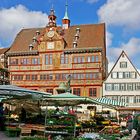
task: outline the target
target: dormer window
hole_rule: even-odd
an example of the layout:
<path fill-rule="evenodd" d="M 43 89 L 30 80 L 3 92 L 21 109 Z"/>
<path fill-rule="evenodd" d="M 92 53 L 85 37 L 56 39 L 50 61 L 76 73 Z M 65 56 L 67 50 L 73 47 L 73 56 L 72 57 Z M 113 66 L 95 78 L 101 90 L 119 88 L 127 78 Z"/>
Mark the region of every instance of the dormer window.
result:
<path fill-rule="evenodd" d="M 33 44 L 30 44 L 29 47 L 30 52 L 33 48 Z"/>
<path fill-rule="evenodd" d="M 120 68 L 127 68 L 127 62 L 123 61 L 124 62 L 120 62 Z"/>
<path fill-rule="evenodd" d="M 80 34 L 78 33 L 80 33 L 80 28 L 76 28 L 76 33 Z"/>
<path fill-rule="evenodd" d="M 36 37 L 33 37 L 33 43 L 36 43 Z"/>
<path fill-rule="evenodd" d="M 75 36 L 75 37 L 76 42 L 79 38 L 79 34 L 76 33 Z"/>
<path fill-rule="evenodd" d="M 37 30 L 36 33 L 37 36 L 40 35 L 40 31 Z"/>
<path fill-rule="evenodd" d="M 77 42 L 75 40 L 73 43 L 73 48 L 76 48 L 77 46 Z"/>

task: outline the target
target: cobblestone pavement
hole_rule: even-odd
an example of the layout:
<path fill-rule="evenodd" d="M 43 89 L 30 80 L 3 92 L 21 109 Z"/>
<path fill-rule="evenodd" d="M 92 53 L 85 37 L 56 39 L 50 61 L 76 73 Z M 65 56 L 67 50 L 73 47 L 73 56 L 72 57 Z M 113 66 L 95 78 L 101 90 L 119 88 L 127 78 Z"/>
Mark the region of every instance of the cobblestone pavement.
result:
<path fill-rule="evenodd" d="M 0 131 L 0 140 L 20 140 L 20 137 L 8 137 L 3 133 L 5 132 Z"/>

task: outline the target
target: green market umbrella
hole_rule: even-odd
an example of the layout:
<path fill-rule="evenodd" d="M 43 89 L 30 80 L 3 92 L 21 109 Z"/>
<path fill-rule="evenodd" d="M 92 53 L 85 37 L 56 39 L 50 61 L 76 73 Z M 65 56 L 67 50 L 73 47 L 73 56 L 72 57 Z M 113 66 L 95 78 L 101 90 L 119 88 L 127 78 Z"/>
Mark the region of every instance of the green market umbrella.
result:
<path fill-rule="evenodd" d="M 55 95 L 49 96 L 48 97 L 43 99 L 43 101 L 47 102 L 49 104 L 47 105 L 62 106 L 74 106 L 80 104 L 88 104 L 92 103 L 97 104 L 99 103 L 93 99 L 87 97 L 83 97 L 72 94 L 68 92 L 64 93 Z"/>

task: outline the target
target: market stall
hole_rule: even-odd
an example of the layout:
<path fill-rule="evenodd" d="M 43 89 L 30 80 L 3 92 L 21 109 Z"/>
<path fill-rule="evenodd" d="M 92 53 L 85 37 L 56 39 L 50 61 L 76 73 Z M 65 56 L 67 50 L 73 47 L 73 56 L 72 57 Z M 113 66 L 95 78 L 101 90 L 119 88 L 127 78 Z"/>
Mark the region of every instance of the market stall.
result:
<path fill-rule="evenodd" d="M 9 104 L 9 109 L 10 109 L 10 105 L 18 106 L 18 107 L 22 105 L 23 108 L 25 108 L 25 103 L 27 106 L 27 102 L 33 103 L 34 102 L 38 102 L 42 98 L 52 95 L 49 93 L 43 92 L 31 90 L 15 86 L 11 85 L 1 85 L 0 88 L 0 101 L 4 103 Z M 11 114 L 11 112 L 9 111 L 8 115 L 2 117 L 6 117 L 6 123 L 5 121 L 6 127 L 6 134 L 9 136 L 16 136 L 20 134 L 21 128 L 19 126 L 19 116 L 15 114 Z M 3 109 L 3 106 L 2 107 Z"/>
<path fill-rule="evenodd" d="M 91 104 L 104 105 L 106 104 L 100 103 L 102 102 L 97 101 L 92 98 L 87 97 L 83 97 L 75 95 L 72 94 L 67 92 L 68 93 L 64 93 L 50 96 L 42 101 L 45 102 L 46 102 L 47 105 L 60 106 L 75 106 L 81 104 Z M 46 130 L 45 133 L 47 133 L 60 133 L 65 134 L 69 132 L 66 130 L 64 130 L 68 132 L 61 131 L 63 132 L 60 132 L 60 130 L 63 130 L 61 129 L 60 128 L 58 132 L 55 131 L 57 130 L 53 130 L 51 131 L 53 132 L 47 131 L 51 129 L 48 127 L 48 123 L 49 122 L 45 121 L 45 126 Z M 47 119 L 51 117 L 50 116 L 46 107 L 46 116 L 45 120 L 49 120 Z M 76 134 L 76 127 L 73 127 L 73 136 L 77 135 Z M 106 105 L 107 106 L 109 107 L 110 106 L 115 108 L 115 106 L 111 105 Z M 55 125 L 55 127 L 53 128 L 59 127 Z M 52 124 L 54 123 L 51 120 Z M 95 125 L 94 121 L 93 124 L 94 125 Z M 88 126 L 91 127 L 91 125 Z M 63 116 L 64 118 L 64 113 Z"/>
<path fill-rule="evenodd" d="M 57 94 L 59 95 L 53 95 L 47 98 L 45 98 L 43 102 L 45 102 L 48 104 L 46 105 L 61 106 L 67 106 L 67 108 L 70 106 L 75 106 L 79 104 L 87 104 L 91 103 L 94 104 L 98 104 L 98 102 L 94 101 L 94 100 L 87 97 L 83 97 L 75 95 L 72 94 L 67 92 L 68 93 Z M 66 119 L 71 120 L 71 124 L 66 126 L 65 129 L 65 130 L 61 128 L 57 129 L 55 128 L 59 126 L 64 128 L 64 126 L 57 124 L 57 125 L 55 124 L 54 128 L 51 132 L 50 129 L 49 125 L 47 121 L 50 117 L 52 120 L 52 118 L 48 112 L 47 108 L 46 107 L 45 127 L 46 129 L 45 134 L 47 133 L 60 134 L 65 135 L 65 134 L 74 136 L 75 138 L 76 132 L 76 119 L 77 119 L 75 115 L 73 115 L 65 114 L 65 112 L 56 116 L 58 118 L 56 119 L 63 118 L 64 120 Z M 52 122 L 51 120 L 52 124 L 54 121 Z M 55 131 L 58 130 L 60 131 Z M 66 122 L 68 122 L 67 120 Z"/>

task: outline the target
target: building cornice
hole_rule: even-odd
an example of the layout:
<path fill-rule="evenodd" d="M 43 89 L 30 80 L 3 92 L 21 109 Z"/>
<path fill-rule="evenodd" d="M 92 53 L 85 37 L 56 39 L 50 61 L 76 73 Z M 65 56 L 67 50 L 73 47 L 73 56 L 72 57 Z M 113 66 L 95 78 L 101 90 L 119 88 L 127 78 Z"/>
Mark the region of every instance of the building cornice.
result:
<path fill-rule="evenodd" d="M 14 51 L 16 52 L 7 52 L 6 55 L 9 56 L 24 56 L 27 55 L 25 56 L 29 55 L 27 56 L 32 55 L 38 55 L 39 52 L 37 50 L 34 50 L 30 51 L 18 52 Z"/>
<path fill-rule="evenodd" d="M 102 52 L 102 48 L 73 48 L 75 49 L 70 49 L 64 50 L 64 54 L 68 54 L 79 53 L 89 53 L 98 52 Z"/>

